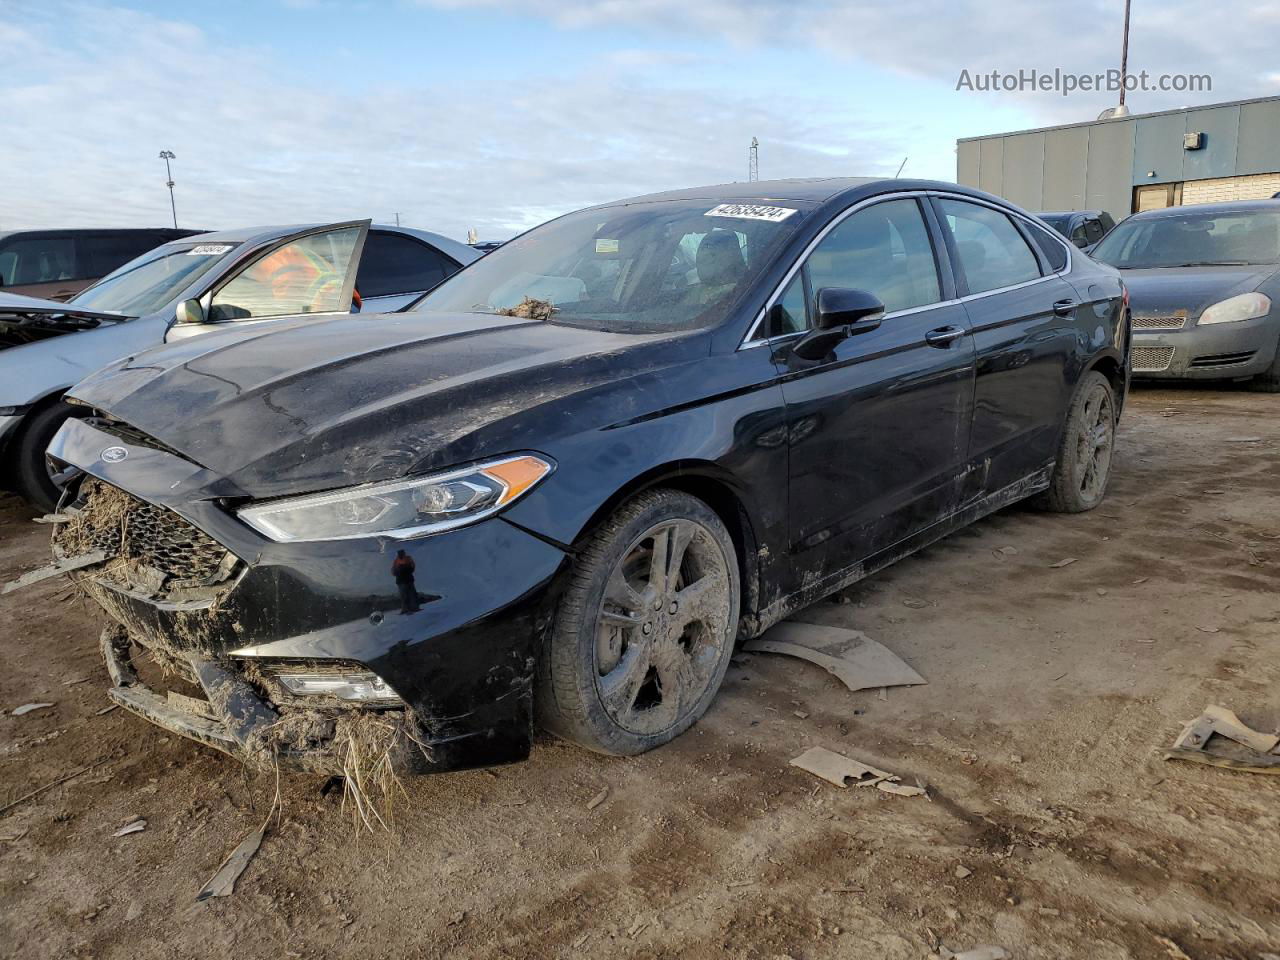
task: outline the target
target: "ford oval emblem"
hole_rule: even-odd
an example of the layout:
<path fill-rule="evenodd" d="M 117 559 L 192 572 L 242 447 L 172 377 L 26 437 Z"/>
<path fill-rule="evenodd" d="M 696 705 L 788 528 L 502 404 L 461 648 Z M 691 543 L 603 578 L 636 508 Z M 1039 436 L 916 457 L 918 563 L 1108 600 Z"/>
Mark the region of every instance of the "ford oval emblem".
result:
<path fill-rule="evenodd" d="M 128 456 L 128 449 L 122 446 L 111 446 L 101 451 L 100 458 L 103 462 L 110 463 L 118 463 L 125 460 Z"/>

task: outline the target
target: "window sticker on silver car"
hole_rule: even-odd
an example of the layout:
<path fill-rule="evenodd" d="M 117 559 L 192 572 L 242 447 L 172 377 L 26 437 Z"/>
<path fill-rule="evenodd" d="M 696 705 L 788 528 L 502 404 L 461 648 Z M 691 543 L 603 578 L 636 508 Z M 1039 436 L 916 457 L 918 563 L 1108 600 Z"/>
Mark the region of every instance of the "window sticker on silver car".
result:
<path fill-rule="evenodd" d="M 224 254 L 232 249 L 234 245 L 230 244 L 203 244 L 198 245 L 187 251 L 187 255 L 194 256 L 215 256 Z"/>
<path fill-rule="evenodd" d="M 748 204 L 731 204 L 718 205 L 705 213 L 706 216 L 761 220 L 779 223 L 795 213 L 795 209 L 775 206 Z"/>

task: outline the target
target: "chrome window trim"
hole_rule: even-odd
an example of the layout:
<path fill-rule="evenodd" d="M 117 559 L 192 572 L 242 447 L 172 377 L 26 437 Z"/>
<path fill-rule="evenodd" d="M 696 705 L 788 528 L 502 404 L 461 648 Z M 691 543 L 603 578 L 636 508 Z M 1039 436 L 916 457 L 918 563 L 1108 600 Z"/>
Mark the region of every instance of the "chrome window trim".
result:
<path fill-rule="evenodd" d="M 854 214 L 878 203 L 902 199 L 940 198 L 958 200 L 988 207 L 1004 214 L 1014 216 L 1042 230 L 1047 230 L 1064 248 L 1067 254 L 1067 262 L 1065 268 L 1028 281 L 885 314 L 884 319 L 907 315 L 945 306 L 963 303 L 1030 286 L 1057 277 L 1065 277 L 1074 270 L 1073 246 L 1057 233 L 1016 210 L 965 194 L 934 190 L 918 190 L 879 195 L 861 201 L 842 212 L 811 240 L 766 300 L 736 350 L 747 349 L 802 335 L 806 331 L 795 331 L 770 337 L 755 336 L 772 308 L 816 247 L 835 227 Z"/>

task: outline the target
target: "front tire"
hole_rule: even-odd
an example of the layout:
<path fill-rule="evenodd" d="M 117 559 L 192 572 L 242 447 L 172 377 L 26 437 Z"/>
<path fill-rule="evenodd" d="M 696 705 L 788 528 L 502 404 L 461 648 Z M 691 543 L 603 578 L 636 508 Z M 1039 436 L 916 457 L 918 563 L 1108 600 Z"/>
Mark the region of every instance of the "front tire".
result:
<path fill-rule="evenodd" d="M 1069 407 L 1050 487 L 1043 496 L 1042 505 L 1053 512 L 1075 513 L 1093 510 L 1105 498 L 1114 450 L 1116 430 L 1116 406 L 1113 388 L 1107 378 L 1097 371 L 1089 371 L 1081 380 Z"/>
<path fill-rule="evenodd" d="M 552 732 L 598 753 L 633 756 L 669 742 L 696 722 L 708 708 L 723 680 L 736 640 L 740 603 L 740 577 L 734 544 L 722 521 L 704 502 L 677 490 L 658 490 L 640 494 L 620 507 L 579 553 L 568 589 L 560 602 L 539 675 L 537 706 L 540 723 Z"/>
<path fill-rule="evenodd" d="M 61 492 L 53 483 L 47 463 L 45 451 L 58 430 L 65 421 L 78 412 L 75 406 L 60 400 L 28 416 L 15 440 L 14 488 L 19 494 L 38 507 L 48 512 L 56 509 Z"/>

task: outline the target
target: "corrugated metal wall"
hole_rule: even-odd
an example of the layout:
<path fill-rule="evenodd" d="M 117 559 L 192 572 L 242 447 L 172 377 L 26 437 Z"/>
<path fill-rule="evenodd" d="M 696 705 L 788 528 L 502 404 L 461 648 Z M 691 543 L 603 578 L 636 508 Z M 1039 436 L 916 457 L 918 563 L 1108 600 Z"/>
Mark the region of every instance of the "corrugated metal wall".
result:
<path fill-rule="evenodd" d="M 1000 195 L 1031 210 L 1106 209 L 1118 218 L 1131 213 L 1136 188 L 1150 185 L 1213 180 L 1215 185 L 1189 189 L 1188 197 L 1228 192 L 1227 179 L 1257 174 L 1280 174 L 1280 97 L 1258 101 L 1201 108 L 961 141 L 957 142 L 957 181 Z M 1183 139 L 1186 133 L 1203 133 L 1202 149 L 1184 150 Z M 1258 180 L 1238 189 L 1256 193 Z"/>

